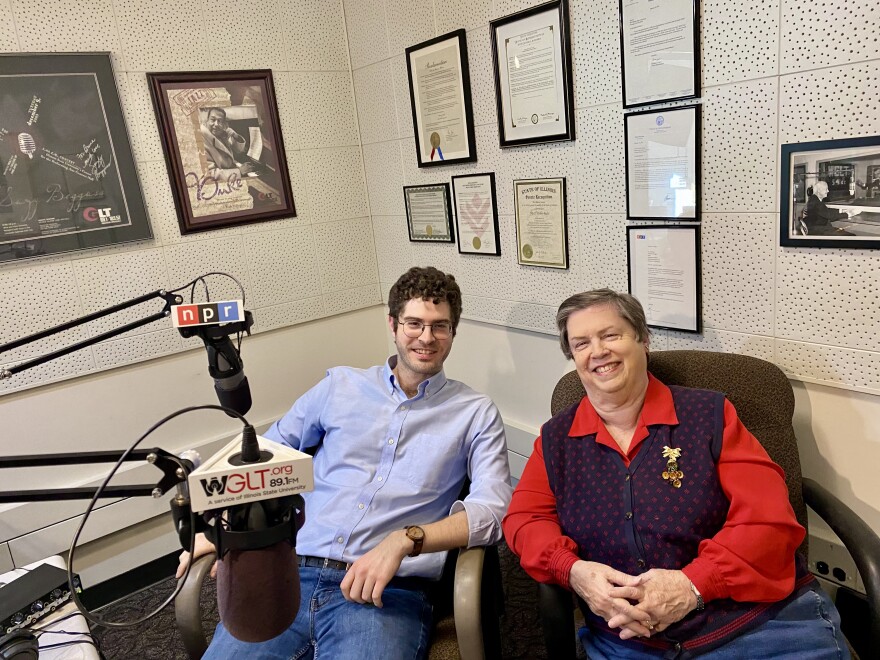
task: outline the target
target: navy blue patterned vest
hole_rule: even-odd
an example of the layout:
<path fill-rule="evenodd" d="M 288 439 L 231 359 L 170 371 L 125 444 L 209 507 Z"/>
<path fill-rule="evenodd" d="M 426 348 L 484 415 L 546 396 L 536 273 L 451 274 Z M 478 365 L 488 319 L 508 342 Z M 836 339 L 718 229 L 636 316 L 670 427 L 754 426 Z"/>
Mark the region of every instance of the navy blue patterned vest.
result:
<path fill-rule="evenodd" d="M 679 569 L 696 557 L 700 540 L 714 536 L 725 522 L 730 504 L 720 487 L 716 467 L 723 439 L 724 395 L 718 392 L 670 386 L 679 425 L 653 425 L 628 468 L 616 450 L 595 442 L 595 434 L 576 438 L 568 437 L 579 403 L 567 408 L 543 425 L 541 434 L 545 464 L 551 488 L 557 500 L 557 511 L 564 534 L 578 543 L 580 558 L 601 563 L 630 574 L 640 574 L 652 568 Z M 580 605 L 587 623 L 595 632 L 613 635 L 618 643 L 633 647 L 668 650 L 668 657 L 685 657 L 710 650 L 765 622 L 814 581 L 802 561 L 798 562 L 796 592 L 779 603 L 739 603 L 727 598 L 710 601 L 703 612 L 694 612 L 653 638 L 624 641 L 581 601 Z M 682 450 L 676 463 L 683 474 L 679 488 L 663 477 L 669 459 L 662 454 L 665 446 Z"/>

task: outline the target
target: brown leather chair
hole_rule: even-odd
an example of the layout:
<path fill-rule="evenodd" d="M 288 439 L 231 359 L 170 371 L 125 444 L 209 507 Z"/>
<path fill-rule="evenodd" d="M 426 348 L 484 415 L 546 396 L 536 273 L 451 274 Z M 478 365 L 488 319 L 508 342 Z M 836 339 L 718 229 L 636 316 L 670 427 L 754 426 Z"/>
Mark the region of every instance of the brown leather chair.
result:
<path fill-rule="evenodd" d="M 836 533 L 852 556 L 866 588 L 869 612 L 868 648 L 880 649 L 880 538 L 851 510 L 814 480 L 802 477 L 796 438 L 793 430 L 794 394 L 788 378 L 778 367 L 766 361 L 743 355 L 703 351 L 678 350 L 650 352 L 648 369 L 664 384 L 699 388 L 723 392 L 732 403 L 745 426 L 762 444 L 772 459 L 784 469 L 792 506 L 801 525 L 807 527 L 807 506 L 814 510 Z M 548 658 L 563 660 L 576 657 L 576 637 L 572 634 L 573 618 L 573 598 L 571 592 L 559 586 L 541 584 L 538 592 Z M 551 415 L 585 397 L 585 391 L 575 370 L 560 378 L 551 399 Z M 798 551 L 806 554 L 808 535 Z"/>

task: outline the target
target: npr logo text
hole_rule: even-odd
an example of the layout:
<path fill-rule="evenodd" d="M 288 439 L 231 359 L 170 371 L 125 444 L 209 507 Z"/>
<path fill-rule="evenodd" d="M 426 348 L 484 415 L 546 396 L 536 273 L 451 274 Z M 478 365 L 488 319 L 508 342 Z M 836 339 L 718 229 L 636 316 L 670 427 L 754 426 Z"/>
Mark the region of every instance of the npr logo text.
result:
<path fill-rule="evenodd" d="M 182 327 L 244 321 L 244 313 L 242 301 L 223 301 L 185 305 L 172 306 L 172 319 L 174 327 Z"/>

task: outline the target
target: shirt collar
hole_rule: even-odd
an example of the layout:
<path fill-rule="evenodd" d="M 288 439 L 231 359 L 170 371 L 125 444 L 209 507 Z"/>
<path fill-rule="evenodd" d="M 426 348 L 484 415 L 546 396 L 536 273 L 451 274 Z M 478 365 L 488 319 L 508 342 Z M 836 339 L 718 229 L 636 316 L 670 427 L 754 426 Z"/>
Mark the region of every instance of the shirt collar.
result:
<path fill-rule="evenodd" d="M 441 371 L 420 383 L 418 387 L 418 394 L 413 398 L 429 397 L 440 391 L 447 382 L 447 378 L 442 368 Z M 393 370 L 397 365 L 398 355 L 393 355 L 388 358 L 384 367 L 384 381 L 388 383 L 390 394 L 398 390 L 402 393 L 402 389 L 398 385 Z"/>

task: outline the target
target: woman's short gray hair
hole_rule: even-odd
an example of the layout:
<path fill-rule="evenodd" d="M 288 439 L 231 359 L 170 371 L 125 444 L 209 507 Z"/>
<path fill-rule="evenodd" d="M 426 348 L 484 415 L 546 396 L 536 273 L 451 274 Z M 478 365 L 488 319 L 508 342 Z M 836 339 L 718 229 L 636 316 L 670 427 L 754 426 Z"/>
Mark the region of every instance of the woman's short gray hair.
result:
<path fill-rule="evenodd" d="M 643 308 L 639 300 L 627 293 L 620 293 L 607 288 L 603 288 L 575 294 L 564 301 L 560 306 L 557 312 L 556 319 L 561 349 L 566 358 L 572 359 L 567 326 L 567 321 L 573 313 L 596 306 L 609 305 L 613 306 L 621 317 L 631 325 L 635 332 L 637 341 L 644 342 L 648 340 L 650 333 Z"/>

